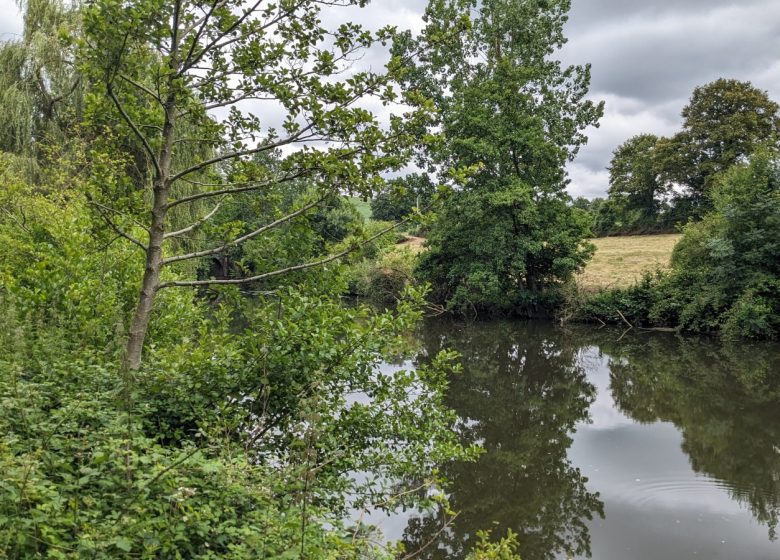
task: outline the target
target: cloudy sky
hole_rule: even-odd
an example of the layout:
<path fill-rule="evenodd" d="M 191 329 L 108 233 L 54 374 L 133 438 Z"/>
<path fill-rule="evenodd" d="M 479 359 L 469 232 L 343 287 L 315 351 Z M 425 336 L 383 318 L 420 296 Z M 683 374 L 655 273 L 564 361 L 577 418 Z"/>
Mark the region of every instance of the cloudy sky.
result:
<path fill-rule="evenodd" d="M 573 6 L 566 32 L 570 42 L 559 55 L 565 63 L 592 63 L 592 99 L 607 101 L 600 128 L 589 131 L 590 141 L 569 169 L 572 195 L 591 197 L 603 195 L 607 187 L 606 166 L 615 147 L 634 134 L 649 132 L 661 135 L 670 134 L 679 128 L 681 111 L 694 87 L 721 77 L 748 80 L 780 101 L 780 0 L 572 0 Z M 390 24 L 419 31 L 422 23 L 420 18 L 427 0 L 374 0 L 368 8 L 356 11 L 349 18 L 374 27 Z M 14 0 L 0 0 L 0 40 L 10 39 L 20 32 L 21 22 Z M 364 62 L 381 61 L 383 53 L 371 53 Z"/>

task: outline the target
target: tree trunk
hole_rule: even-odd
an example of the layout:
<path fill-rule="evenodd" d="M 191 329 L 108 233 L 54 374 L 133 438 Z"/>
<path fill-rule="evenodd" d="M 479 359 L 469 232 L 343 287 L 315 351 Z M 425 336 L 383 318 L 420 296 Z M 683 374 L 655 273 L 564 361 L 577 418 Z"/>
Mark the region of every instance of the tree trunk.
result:
<path fill-rule="evenodd" d="M 159 189 L 155 188 L 154 203 L 148 248 L 146 252 L 146 263 L 138 303 L 136 307 L 129 332 L 123 366 L 129 371 L 137 371 L 140 367 L 144 342 L 148 328 L 152 308 L 158 287 L 163 258 L 163 241 L 164 231 L 166 190 L 164 187 Z"/>
<path fill-rule="evenodd" d="M 160 273 L 163 265 L 163 245 L 165 230 L 165 222 L 168 209 L 167 203 L 170 186 L 171 164 L 175 133 L 175 96 L 172 92 L 165 104 L 165 122 L 163 128 L 163 145 L 159 154 L 157 169 L 153 190 L 154 194 L 145 267 L 139 298 L 128 335 L 122 367 L 128 373 L 136 371 L 140 368 L 144 343 L 148 329 L 153 305 L 159 286 Z"/>

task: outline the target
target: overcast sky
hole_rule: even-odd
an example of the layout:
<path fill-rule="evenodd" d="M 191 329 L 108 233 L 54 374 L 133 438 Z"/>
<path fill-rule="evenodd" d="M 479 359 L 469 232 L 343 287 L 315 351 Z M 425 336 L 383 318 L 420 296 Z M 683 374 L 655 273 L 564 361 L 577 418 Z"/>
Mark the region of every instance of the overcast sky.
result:
<path fill-rule="evenodd" d="M 589 131 L 589 142 L 569 169 L 572 195 L 592 197 L 605 194 L 607 186 L 606 168 L 614 148 L 632 135 L 647 132 L 663 135 L 674 133 L 680 126 L 680 113 L 694 87 L 721 77 L 749 80 L 756 86 L 767 91 L 773 99 L 780 100 L 780 0 L 574 0 L 566 33 L 570 41 L 559 56 L 564 62 L 572 64 L 592 63 L 591 98 L 607 102 L 600 128 Z M 368 8 L 353 11 L 348 18 L 373 27 L 390 24 L 419 31 L 422 24 L 420 17 L 427 0 L 373 0 Z M 14 0 L 0 0 L 0 40 L 12 38 L 22 27 Z M 385 58 L 383 52 L 373 52 L 363 59 L 363 63 L 381 65 Z"/>

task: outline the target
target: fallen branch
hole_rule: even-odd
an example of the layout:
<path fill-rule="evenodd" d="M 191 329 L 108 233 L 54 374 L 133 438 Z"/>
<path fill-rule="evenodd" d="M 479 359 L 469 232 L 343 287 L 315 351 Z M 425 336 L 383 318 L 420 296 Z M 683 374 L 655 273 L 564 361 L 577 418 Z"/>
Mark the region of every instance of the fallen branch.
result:
<path fill-rule="evenodd" d="M 616 310 L 618 314 L 623 321 L 623 322 L 627 324 L 630 329 L 633 329 L 634 327 L 626 318 L 621 312 L 620 310 Z"/>

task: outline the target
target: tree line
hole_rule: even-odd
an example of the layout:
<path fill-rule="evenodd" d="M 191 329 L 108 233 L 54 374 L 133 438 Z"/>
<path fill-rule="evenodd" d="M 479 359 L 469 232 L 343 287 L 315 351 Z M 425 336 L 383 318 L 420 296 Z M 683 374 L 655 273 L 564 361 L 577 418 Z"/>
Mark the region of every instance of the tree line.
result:
<path fill-rule="evenodd" d="M 682 130 L 668 138 L 645 133 L 629 138 L 615 150 L 609 168 L 609 187 L 607 199 L 579 200 L 575 203 L 592 214 L 594 232 L 599 235 L 611 235 L 673 232 L 690 221 L 699 220 L 713 208 L 713 191 L 721 176 L 733 166 L 747 161 L 750 156 L 762 150 L 776 150 L 780 141 L 780 106 L 763 91 L 746 82 L 730 79 L 720 79 L 695 89 L 689 102 L 682 111 Z"/>

